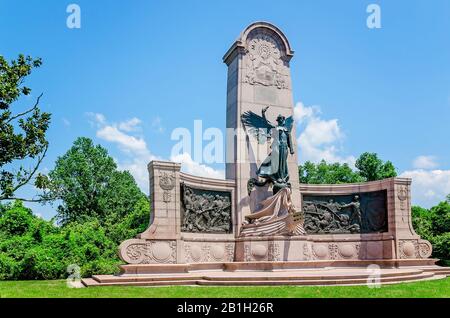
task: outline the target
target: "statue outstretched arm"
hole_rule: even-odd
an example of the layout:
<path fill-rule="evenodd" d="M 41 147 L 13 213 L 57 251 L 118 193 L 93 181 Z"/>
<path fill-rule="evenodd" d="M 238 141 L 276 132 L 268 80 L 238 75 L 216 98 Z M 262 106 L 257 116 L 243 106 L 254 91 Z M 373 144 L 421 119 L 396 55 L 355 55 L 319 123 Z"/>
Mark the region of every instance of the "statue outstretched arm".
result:
<path fill-rule="evenodd" d="M 267 111 L 270 106 L 267 106 L 262 109 L 262 118 L 267 122 L 268 126 L 275 127 L 275 125 L 273 124 L 267 119 L 266 114 Z M 270 139 L 272 134 L 272 130 L 270 129 L 268 129 L 267 136 L 268 134 L 268 139 Z"/>

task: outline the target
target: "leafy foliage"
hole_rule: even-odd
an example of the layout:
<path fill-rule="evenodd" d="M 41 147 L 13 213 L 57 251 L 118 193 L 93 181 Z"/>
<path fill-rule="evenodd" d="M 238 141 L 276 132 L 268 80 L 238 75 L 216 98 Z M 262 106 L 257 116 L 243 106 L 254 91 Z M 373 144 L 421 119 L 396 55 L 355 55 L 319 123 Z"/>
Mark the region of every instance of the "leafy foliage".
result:
<path fill-rule="evenodd" d="M 68 277 L 67 266 L 74 264 L 80 267 L 80 274 L 84 277 L 96 274 L 111 274 L 117 272 L 120 261 L 117 255 L 118 244 L 126 239 L 132 238 L 146 229 L 150 219 L 149 213 L 150 207 L 148 199 L 141 191 L 129 172 L 118 171 L 116 165 L 105 149 L 98 145 L 96 147 L 89 138 L 78 138 L 71 149 L 57 160 L 55 167 L 47 176 L 42 176 L 41 181 L 46 193 L 42 197 L 45 201 L 60 200 L 55 220 L 59 220 L 59 226 L 55 225 L 53 220 L 46 221 L 33 215 L 32 211 L 24 206 L 21 200 L 0 206 L 0 279 L 55 279 Z"/>
<path fill-rule="evenodd" d="M 46 153 L 48 146 L 48 142 L 46 139 L 46 132 L 49 126 L 51 114 L 44 112 L 39 109 L 39 104 L 42 94 L 38 97 L 34 105 L 26 111 L 13 113 L 10 106 L 19 99 L 21 95 L 30 95 L 31 89 L 22 85 L 26 77 L 31 74 L 32 69 L 40 67 L 42 63 L 41 59 L 34 59 L 29 56 L 20 55 L 17 59 L 10 62 L 6 61 L 3 56 L 0 56 L 0 165 L 0 200 L 14 199 L 14 193 L 23 186 L 29 183 L 37 172 L 38 168 Z M 27 159 L 31 159 L 36 161 L 31 169 L 25 169 L 22 165 L 16 170 L 12 170 L 9 164 L 19 162 Z M 36 178 L 35 186 L 40 186 L 39 178 Z"/>
<path fill-rule="evenodd" d="M 342 164 L 338 163 L 328 164 L 323 159 L 318 165 L 308 161 L 303 165 L 299 166 L 300 183 L 321 184 L 332 184 L 347 183 L 362 182 L 363 178 L 357 173 L 352 170 L 347 163 Z"/>
<path fill-rule="evenodd" d="M 430 241 L 433 246 L 433 257 L 441 259 L 441 262 L 445 264 L 450 264 L 450 202 L 444 201 L 430 209 L 426 209 L 415 206 L 412 207 L 412 221 L 414 229 L 421 237 Z"/>
<path fill-rule="evenodd" d="M 108 232 L 97 220 L 89 219 L 82 223 L 72 222 L 63 227 L 57 227 L 52 222 L 43 220 L 33 215 L 30 210 L 24 207 L 20 201 L 1 207 L 5 211 L 0 217 L 0 279 L 55 279 L 67 277 L 67 267 L 72 264 L 80 265 L 81 275 L 85 277 L 100 273 L 109 274 L 115 273 L 120 262 L 116 253 L 118 243 L 108 236 Z M 124 231 L 125 235 L 136 234 L 142 227 L 128 228 L 128 232 Z M 136 210 L 143 214 L 144 209 L 149 207 L 142 201 Z M 121 229 L 131 226 L 128 219 L 124 223 L 120 223 L 115 226 Z M 123 236 L 118 235 L 118 239 L 123 240 Z M 146 212 L 148 218 L 148 208 Z"/>
<path fill-rule="evenodd" d="M 393 165 L 390 161 L 384 162 L 378 158 L 376 153 L 364 153 L 357 159 L 356 164 L 357 171 L 353 171 L 347 163 L 342 164 L 338 163 L 328 163 L 324 160 L 316 164 L 309 161 L 305 162 L 303 165 L 299 165 L 299 177 L 301 183 L 316 184 L 329 184 L 352 183 L 379 180 L 391 177 L 395 177 L 397 174 Z"/>
<path fill-rule="evenodd" d="M 91 139 L 82 137 L 77 139 L 67 153 L 57 159 L 54 169 L 50 172 L 45 184 L 47 191 L 44 196 L 48 200 L 61 200 L 61 204 L 57 208 L 59 222 L 63 225 L 73 222 L 82 222 L 87 219 L 92 218 L 99 220 L 100 224 L 114 224 L 132 212 L 138 201 L 146 198 L 137 185 L 134 179 L 128 171 L 117 171 L 117 166 L 112 157 L 109 156 L 107 150 L 99 145 L 94 146 Z"/>
<path fill-rule="evenodd" d="M 374 181 L 397 176 L 397 174 L 394 165 L 389 161 L 384 162 L 380 159 L 378 157 L 376 153 L 372 153 L 364 152 L 356 161 L 355 166 L 358 170 L 361 177 L 363 177 L 365 181 Z"/>

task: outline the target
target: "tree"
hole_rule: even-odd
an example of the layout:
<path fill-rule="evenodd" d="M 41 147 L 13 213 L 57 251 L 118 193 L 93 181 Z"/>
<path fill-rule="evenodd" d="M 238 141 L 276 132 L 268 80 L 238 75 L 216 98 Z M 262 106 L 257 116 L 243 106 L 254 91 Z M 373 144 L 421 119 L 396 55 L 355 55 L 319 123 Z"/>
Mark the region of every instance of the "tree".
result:
<path fill-rule="evenodd" d="M 31 182 L 37 171 L 46 153 L 48 146 L 48 142 L 46 139 L 46 132 L 49 126 L 51 114 L 44 112 L 39 109 L 39 104 L 42 94 L 37 98 L 34 106 L 24 111 L 13 113 L 10 106 L 15 102 L 23 95 L 30 95 L 31 89 L 23 85 L 26 77 L 31 74 L 32 69 L 40 67 L 42 63 L 41 59 L 34 59 L 29 56 L 19 55 L 18 60 L 13 60 L 9 63 L 0 55 L 0 174 L 0 201 L 15 199 L 15 192 L 23 186 Z M 27 169 L 19 163 L 24 160 L 32 160 L 34 163 L 31 169 Z M 35 181 L 35 185 L 40 187 L 40 177 L 39 174 Z M 16 163 L 20 166 L 15 169 L 11 165 Z M 27 201 L 34 201 L 32 198 Z"/>
<path fill-rule="evenodd" d="M 430 210 L 417 206 L 412 206 L 411 211 L 412 209 L 412 221 L 413 227 L 417 234 L 421 236 L 421 238 L 428 240 L 432 239 L 433 233 L 431 215 Z"/>
<path fill-rule="evenodd" d="M 328 163 L 324 160 L 316 164 L 308 161 L 303 165 L 299 165 L 299 177 L 301 183 L 314 184 L 328 184 L 351 183 L 379 180 L 391 177 L 395 177 L 397 174 L 393 165 L 390 161 L 383 162 L 375 153 L 369 153 L 365 152 L 356 161 L 356 171 L 352 170 L 350 166 L 346 163 Z"/>
<path fill-rule="evenodd" d="M 413 226 L 417 234 L 423 238 L 430 241 L 433 246 L 433 252 L 432 256 L 441 260 L 440 263 L 445 266 L 450 265 L 450 202 L 444 201 L 429 209 L 425 209 L 417 206 L 412 206 L 412 218 Z"/>
<path fill-rule="evenodd" d="M 12 204 L 10 204 L 5 207 L 5 211 L 1 214 L 0 219 L 0 231 L 5 237 L 14 236 L 20 236 L 28 231 L 32 222 L 33 215 L 31 210 L 23 206 L 23 203 L 20 201 L 16 201 Z"/>
<path fill-rule="evenodd" d="M 432 226 L 434 234 L 438 235 L 446 233 L 450 233 L 450 202 L 444 201 L 438 204 L 430 209 Z"/>
<path fill-rule="evenodd" d="M 320 163 L 316 164 L 308 161 L 303 165 L 299 165 L 299 174 L 301 183 L 318 184 L 328 184 L 351 183 L 360 182 L 364 181 L 362 177 L 356 172 L 351 169 L 347 163 L 342 164 L 338 163 L 328 164 L 324 159 Z"/>
<path fill-rule="evenodd" d="M 384 162 L 380 159 L 378 157 L 376 153 L 371 153 L 365 152 L 357 159 L 355 165 L 361 177 L 362 177 L 367 181 L 374 181 L 397 176 L 396 170 L 391 161 Z"/>
<path fill-rule="evenodd" d="M 44 182 L 47 189 L 44 196 L 48 201 L 61 200 L 57 208 L 57 218 L 60 224 L 64 225 L 73 221 L 81 222 L 96 218 L 102 225 L 109 219 L 111 223 L 118 222 L 126 215 L 132 212 L 137 202 L 145 196 L 138 187 L 130 172 L 117 170 L 117 166 L 112 157 L 109 156 L 107 150 L 99 145 L 94 146 L 93 142 L 88 138 L 81 137 L 76 140 L 71 148 L 62 156 L 57 159 L 55 167 L 48 175 L 48 179 Z"/>

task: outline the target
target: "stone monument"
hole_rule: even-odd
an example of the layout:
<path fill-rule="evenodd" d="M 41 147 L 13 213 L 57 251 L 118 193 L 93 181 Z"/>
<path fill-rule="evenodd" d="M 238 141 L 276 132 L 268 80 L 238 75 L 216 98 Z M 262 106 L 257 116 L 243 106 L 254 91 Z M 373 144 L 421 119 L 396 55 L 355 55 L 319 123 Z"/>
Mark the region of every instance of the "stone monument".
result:
<path fill-rule="evenodd" d="M 180 163 L 153 161 L 148 164 L 151 205 L 151 220 L 149 228 L 141 234 L 122 243 L 119 248 L 119 255 L 126 264 L 121 266 L 122 276 L 98 276 L 83 282 L 87 285 L 121 284 L 155 285 L 157 281 L 165 281 L 169 284 L 192 283 L 191 270 L 207 270 L 226 271 L 316 268 L 328 266 L 366 266 L 370 264 L 392 267 L 412 265 L 436 268 L 434 259 L 429 259 L 432 249 L 431 244 L 414 233 L 411 221 L 410 179 L 396 178 L 358 184 L 316 185 L 299 183 L 295 125 L 293 121 L 293 102 L 290 64 L 294 53 L 285 35 L 274 25 L 264 22 L 256 22 L 247 27 L 222 58 L 228 68 L 226 119 L 227 131 L 236 131 L 227 136 L 226 180 L 204 178 L 180 172 Z M 189 273 L 185 278 L 168 278 L 170 273 Z M 202 275 L 194 283 L 208 282 Z M 153 276 L 167 272 L 164 277 Z"/>

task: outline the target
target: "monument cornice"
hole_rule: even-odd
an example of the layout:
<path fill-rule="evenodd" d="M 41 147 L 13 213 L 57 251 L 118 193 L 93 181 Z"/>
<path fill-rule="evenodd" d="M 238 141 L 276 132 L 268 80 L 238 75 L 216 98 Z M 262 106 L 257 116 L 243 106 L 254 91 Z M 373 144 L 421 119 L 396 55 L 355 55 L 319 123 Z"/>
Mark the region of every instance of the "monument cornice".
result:
<path fill-rule="evenodd" d="M 277 35 L 281 41 L 284 47 L 285 58 L 288 62 L 294 56 L 294 52 L 291 47 L 287 38 L 284 34 L 279 28 L 272 24 L 268 22 L 258 21 L 251 24 L 242 32 L 238 38 L 232 45 L 223 57 L 223 62 L 228 65 L 239 52 L 243 53 L 247 51 L 246 45 L 247 39 L 250 33 L 254 30 L 260 28 L 269 30 Z"/>

